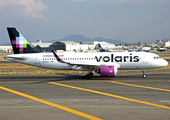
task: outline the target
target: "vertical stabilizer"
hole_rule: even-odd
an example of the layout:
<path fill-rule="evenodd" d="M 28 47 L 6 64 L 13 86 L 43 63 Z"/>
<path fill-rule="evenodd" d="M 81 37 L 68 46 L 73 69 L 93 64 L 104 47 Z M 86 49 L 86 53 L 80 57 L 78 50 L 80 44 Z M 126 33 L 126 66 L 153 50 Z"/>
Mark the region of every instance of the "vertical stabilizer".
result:
<path fill-rule="evenodd" d="M 100 52 L 105 52 L 107 51 L 102 48 L 102 47 L 98 42 L 97 46 L 98 45 Z"/>
<path fill-rule="evenodd" d="M 29 53 L 38 53 L 27 41 L 16 28 L 12 27 L 9 27 L 7 28 L 8 32 L 12 47 L 13 47 L 13 50 L 14 54 L 18 54 Z"/>

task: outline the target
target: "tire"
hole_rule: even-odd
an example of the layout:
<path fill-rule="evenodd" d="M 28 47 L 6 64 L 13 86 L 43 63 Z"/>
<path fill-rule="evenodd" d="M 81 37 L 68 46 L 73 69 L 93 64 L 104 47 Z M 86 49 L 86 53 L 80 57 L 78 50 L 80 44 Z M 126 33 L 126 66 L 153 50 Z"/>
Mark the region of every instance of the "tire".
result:
<path fill-rule="evenodd" d="M 88 73 L 85 77 L 86 79 L 90 79 L 90 75 Z"/>
<path fill-rule="evenodd" d="M 143 77 L 144 78 L 146 78 L 148 76 L 144 74 Z"/>
<path fill-rule="evenodd" d="M 89 77 L 93 77 L 93 73 L 88 74 L 91 76 Z"/>

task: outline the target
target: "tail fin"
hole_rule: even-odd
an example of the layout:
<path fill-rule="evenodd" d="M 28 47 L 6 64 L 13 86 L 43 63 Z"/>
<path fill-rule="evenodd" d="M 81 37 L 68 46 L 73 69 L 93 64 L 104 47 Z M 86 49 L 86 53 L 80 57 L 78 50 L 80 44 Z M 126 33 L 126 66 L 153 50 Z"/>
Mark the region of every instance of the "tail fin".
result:
<path fill-rule="evenodd" d="M 100 52 L 106 52 L 106 49 L 105 51 L 99 43 L 98 44 L 98 45 Z"/>
<path fill-rule="evenodd" d="M 10 28 L 7 28 L 11 43 L 11 44 L 13 48 L 14 54 L 31 53 L 38 53 L 34 48 L 30 46 L 30 45 L 27 41 L 16 28 L 12 27 L 8 27 Z"/>

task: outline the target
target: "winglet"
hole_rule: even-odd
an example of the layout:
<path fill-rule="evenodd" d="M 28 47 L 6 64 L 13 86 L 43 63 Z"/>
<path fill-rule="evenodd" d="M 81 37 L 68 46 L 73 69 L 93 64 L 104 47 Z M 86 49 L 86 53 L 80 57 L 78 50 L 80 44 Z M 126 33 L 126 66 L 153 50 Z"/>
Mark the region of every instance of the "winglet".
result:
<path fill-rule="evenodd" d="M 60 58 L 54 51 L 53 49 L 52 51 L 53 53 L 58 62 L 62 63 L 66 63 L 64 61 L 60 59 Z"/>

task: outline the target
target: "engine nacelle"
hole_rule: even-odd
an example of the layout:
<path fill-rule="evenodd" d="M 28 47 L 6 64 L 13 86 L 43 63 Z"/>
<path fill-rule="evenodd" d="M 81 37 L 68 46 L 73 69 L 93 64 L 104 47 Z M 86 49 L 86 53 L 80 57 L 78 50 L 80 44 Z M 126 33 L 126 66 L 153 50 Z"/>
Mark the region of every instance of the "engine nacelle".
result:
<path fill-rule="evenodd" d="M 100 68 L 100 72 L 101 76 L 114 77 L 116 76 L 117 72 L 118 71 L 116 66 L 112 65 L 113 66 L 101 66 Z"/>

